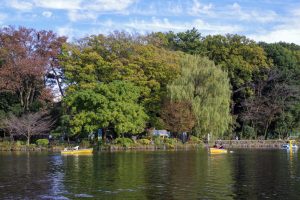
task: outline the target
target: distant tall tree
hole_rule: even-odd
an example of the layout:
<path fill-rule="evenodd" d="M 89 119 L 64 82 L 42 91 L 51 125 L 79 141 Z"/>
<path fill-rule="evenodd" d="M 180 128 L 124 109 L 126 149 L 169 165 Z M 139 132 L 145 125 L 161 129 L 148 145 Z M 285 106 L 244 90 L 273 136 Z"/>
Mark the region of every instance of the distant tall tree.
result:
<path fill-rule="evenodd" d="M 170 94 L 172 100 L 187 101 L 191 103 L 193 108 L 193 111 L 197 120 L 196 127 L 197 135 L 202 136 L 210 133 L 216 136 L 220 136 L 226 131 L 227 131 L 232 120 L 230 113 L 230 103 L 231 93 L 229 81 L 226 73 L 214 65 L 214 63 L 206 58 L 202 58 L 197 56 L 192 56 L 188 55 L 182 59 L 181 66 L 181 76 L 172 82 L 168 87 Z"/>
<path fill-rule="evenodd" d="M 278 113 L 277 114 L 269 128 L 268 132 L 275 132 L 282 136 L 287 136 L 287 134 L 293 130 L 295 131 L 300 128 L 299 124 L 300 122 L 300 105 L 299 101 L 300 93 L 300 83 L 299 79 L 300 75 L 300 46 L 294 44 L 282 43 L 276 43 L 270 44 L 264 43 L 260 43 L 260 46 L 264 48 L 267 56 L 272 62 L 272 68 L 271 72 L 276 72 L 276 78 L 268 82 L 265 88 L 278 87 L 278 86 L 282 87 L 284 86 L 282 93 L 283 94 L 279 94 L 275 97 L 271 97 L 270 101 L 274 101 L 274 99 L 283 98 L 285 100 L 282 106 L 282 112 Z M 263 94 L 266 96 L 269 94 Z"/>
<path fill-rule="evenodd" d="M 260 134 L 264 135 L 265 139 L 269 138 L 268 137 L 269 129 L 271 125 L 285 115 L 286 108 L 295 105 L 296 102 L 299 101 L 299 89 L 293 87 L 283 82 L 277 81 L 281 79 L 280 74 L 276 71 L 269 71 L 267 80 L 260 80 L 255 86 L 255 93 L 252 97 L 245 100 L 244 105 L 246 109 L 242 116 L 245 121 L 250 123 L 255 126 Z"/>
<path fill-rule="evenodd" d="M 22 27 L 18 29 L 11 27 L 6 27 L 1 29 L 0 30 L 0 57 L 1 61 L 0 70 L 0 90 L 4 92 L 10 92 L 17 95 L 23 111 L 29 111 L 32 104 L 37 101 L 40 102 L 44 102 L 51 101 L 52 99 L 51 91 L 46 87 L 47 83 L 48 70 L 54 67 L 54 59 L 59 53 L 59 49 L 62 42 L 65 41 L 65 38 L 57 37 L 52 31 L 37 31 L 33 29 L 29 29 Z"/>
<path fill-rule="evenodd" d="M 196 123 L 196 118 L 193 112 L 191 103 L 187 101 L 173 101 L 175 102 L 169 101 L 165 101 L 162 108 L 161 113 L 161 117 L 163 120 L 166 126 L 165 128 L 171 131 L 176 133 L 185 132 L 190 132 L 194 127 Z"/>
<path fill-rule="evenodd" d="M 150 34 L 147 36 L 148 40 L 148 42 L 157 46 L 163 47 L 169 49 L 180 51 L 187 53 L 192 54 L 202 55 L 205 51 L 203 43 L 203 39 L 204 39 L 196 28 L 191 29 L 184 32 L 175 33 L 171 31 L 170 32 L 162 33 L 159 32 Z"/>

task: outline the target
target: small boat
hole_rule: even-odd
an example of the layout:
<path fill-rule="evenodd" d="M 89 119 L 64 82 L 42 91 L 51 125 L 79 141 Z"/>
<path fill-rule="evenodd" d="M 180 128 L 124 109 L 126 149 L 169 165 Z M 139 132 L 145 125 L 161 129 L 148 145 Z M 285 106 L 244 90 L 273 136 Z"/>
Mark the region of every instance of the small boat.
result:
<path fill-rule="evenodd" d="M 291 148 L 290 145 L 283 145 L 282 148 L 288 150 Z M 292 147 L 292 149 L 298 149 L 298 146 L 295 144 L 293 144 Z"/>
<path fill-rule="evenodd" d="M 227 149 L 212 148 L 209 148 L 210 152 L 210 154 L 224 154 L 228 153 Z"/>
<path fill-rule="evenodd" d="M 292 150 L 290 149 L 294 150 L 298 149 L 298 147 L 295 143 L 295 140 L 289 140 L 289 143 L 282 146 L 282 148 L 288 150 Z"/>
<path fill-rule="evenodd" d="M 64 155 L 88 155 L 93 153 L 93 149 L 91 148 L 87 149 L 72 149 L 70 150 L 66 149 L 61 151 L 61 154 Z"/>

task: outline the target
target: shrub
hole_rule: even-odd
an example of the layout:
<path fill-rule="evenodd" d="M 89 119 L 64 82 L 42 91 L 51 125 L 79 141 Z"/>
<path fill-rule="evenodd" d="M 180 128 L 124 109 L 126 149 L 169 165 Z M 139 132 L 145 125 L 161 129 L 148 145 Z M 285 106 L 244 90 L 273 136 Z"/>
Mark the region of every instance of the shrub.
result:
<path fill-rule="evenodd" d="M 189 142 L 189 143 L 194 144 L 198 144 L 202 143 L 202 140 L 201 139 L 197 137 L 192 135 L 191 137 L 190 135 Z"/>
<path fill-rule="evenodd" d="M 165 144 L 174 145 L 177 143 L 177 139 L 175 138 L 165 138 L 164 141 Z"/>
<path fill-rule="evenodd" d="M 132 139 L 128 138 L 116 138 L 115 141 L 115 143 L 121 145 L 125 147 L 127 147 L 131 146 L 134 142 Z"/>
<path fill-rule="evenodd" d="M 170 149 L 174 149 L 175 147 L 175 145 L 173 144 L 166 143 L 166 148 Z"/>
<path fill-rule="evenodd" d="M 137 141 L 137 142 L 143 145 L 148 145 L 152 142 L 148 139 L 140 139 L 138 140 Z"/>
<path fill-rule="evenodd" d="M 36 148 L 36 144 L 29 144 L 29 146 L 28 147 L 32 149 Z"/>
<path fill-rule="evenodd" d="M 7 141 L 4 141 L 0 143 L 0 146 L 5 149 L 10 149 L 11 147 L 11 142 Z"/>
<path fill-rule="evenodd" d="M 244 139 L 254 139 L 256 136 L 256 132 L 254 128 L 250 126 L 246 125 L 244 127 L 243 125 L 242 136 Z"/>
<path fill-rule="evenodd" d="M 47 139 L 38 139 L 36 142 L 37 145 L 39 146 L 43 146 L 44 147 L 48 146 L 49 142 L 49 140 Z"/>
<path fill-rule="evenodd" d="M 80 143 L 80 147 L 87 148 L 91 146 L 89 145 L 91 145 L 89 140 L 82 140 Z"/>
<path fill-rule="evenodd" d="M 154 139 L 154 143 L 155 145 L 159 145 L 163 144 L 164 140 L 163 138 L 159 137 L 155 137 Z"/>
<path fill-rule="evenodd" d="M 15 146 L 21 146 L 27 144 L 23 141 L 19 141 L 19 140 L 15 142 Z"/>

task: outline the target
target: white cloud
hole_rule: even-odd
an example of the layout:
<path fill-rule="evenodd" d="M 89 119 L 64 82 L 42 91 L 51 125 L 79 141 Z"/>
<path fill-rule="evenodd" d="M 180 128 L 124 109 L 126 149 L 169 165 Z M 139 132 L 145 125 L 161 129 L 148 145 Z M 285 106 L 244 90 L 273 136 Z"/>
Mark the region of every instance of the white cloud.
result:
<path fill-rule="evenodd" d="M 12 8 L 19 10 L 27 10 L 37 8 L 41 8 L 49 10 L 64 10 L 68 11 L 68 16 L 71 22 L 81 20 L 92 19 L 96 19 L 101 12 L 119 12 L 124 11 L 137 0 L 79 0 L 33 0 L 23 1 L 17 0 L 8 0 L 7 5 Z M 46 11 L 42 14 L 46 17 L 51 17 L 50 11 Z"/>
<path fill-rule="evenodd" d="M 68 18 L 69 16 L 70 21 L 75 22 L 81 20 L 87 20 L 91 19 L 92 20 L 96 20 L 98 16 L 98 14 L 94 12 L 80 11 L 76 10 L 72 10 L 68 12 Z"/>
<path fill-rule="evenodd" d="M 92 1 L 83 1 L 81 5 L 84 10 L 104 11 L 122 11 L 129 7 L 129 6 L 135 2 L 137 1 L 135 0 L 94 0 Z"/>
<path fill-rule="evenodd" d="M 173 14 L 176 15 L 182 14 L 183 13 L 183 9 L 181 5 L 179 4 L 169 4 L 169 6 L 168 11 Z"/>
<path fill-rule="evenodd" d="M 239 32 L 243 30 L 243 28 L 237 25 L 232 25 L 212 24 L 204 21 L 200 19 L 197 19 L 190 22 L 170 22 L 168 18 L 161 19 L 157 19 L 159 18 L 152 17 L 152 19 L 148 21 L 144 20 L 134 20 L 127 23 L 116 25 L 119 27 L 121 27 L 126 30 L 133 31 L 143 32 L 162 31 L 167 31 L 171 30 L 176 32 L 185 31 L 194 27 L 198 29 L 201 33 L 206 34 L 216 34 L 235 33 Z"/>
<path fill-rule="evenodd" d="M 64 25 L 66 26 L 58 27 L 57 30 L 57 34 L 61 36 L 69 36 L 67 37 L 72 38 L 76 35 L 75 33 L 75 29 L 74 29 L 69 25 Z"/>
<path fill-rule="evenodd" d="M 49 18 L 52 16 L 52 12 L 48 11 L 44 11 L 42 14 L 44 17 Z"/>
<path fill-rule="evenodd" d="M 193 0 L 193 5 L 192 5 L 190 10 L 189 13 L 190 15 L 194 15 L 196 16 L 200 14 L 204 14 L 211 15 L 212 13 L 213 4 L 210 3 L 206 5 L 202 5 L 199 0 Z"/>
<path fill-rule="evenodd" d="M 300 22 L 300 17 L 293 16 L 296 18 L 291 17 L 291 19 L 286 19 L 286 21 L 280 25 L 276 26 L 271 30 L 264 30 L 255 34 L 250 34 L 249 37 L 252 38 L 257 41 L 274 42 L 278 42 L 283 41 L 293 43 L 300 45 L 300 27 L 299 20 Z"/>
<path fill-rule="evenodd" d="M 274 42 L 279 42 L 281 41 L 293 43 L 300 45 L 300 22 L 299 24 L 300 18 L 300 8 L 298 7 L 294 8 L 296 9 L 290 11 L 290 13 L 283 17 L 281 17 L 281 19 L 277 24 L 270 28 L 265 28 L 261 30 L 254 33 L 247 35 L 251 38 L 252 38 L 257 41 Z"/>
<path fill-rule="evenodd" d="M 105 11 L 121 11 L 125 9 L 132 4 L 138 0 L 82 0 L 29 0 L 25 1 L 17 0 L 10 0 L 6 2 L 8 6 L 19 10 L 37 8 L 53 9 L 70 10 L 80 10 Z"/>
<path fill-rule="evenodd" d="M 241 26 L 237 25 L 233 25 L 215 24 L 204 22 L 203 20 L 199 19 L 198 19 L 194 21 L 195 27 L 201 32 L 209 34 L 225 34 L 229 33 L 234 34 L 243 31 L 243 29 Z"/>
<path fill-rule="evenodd" d="M 15 0 L 10 0 L 6 2 L 8 3 L 7 4 L 8 6 L 18 10 L 28 10 L 32 9 L 33 5 L 32 2 L 25 1 Z"/>
<path fill-rule="evenodd" d="M 274 21 L 278 17 L 276 12 L 275 12 L 271 10 L 265 10 L 258 12 L 260 11 L 254 10 L 243 10 L 239 4 L 237 3 L 235 3 L 230 6 L 228 11 L 226 11 L 227 15 L 228 15 L 235 18 L 235 19 L 243 21 L 252 21 L 264 23 L 270 22 Z"/>
<path fill-rule="evenodd" d="M 37 7 L 48 9 L 62 9 L 66 10 L 77 9 L 81 9 L 81 6 L 82 0 L 47 0 L 49 1 L 41 0 L 32 0 L 32 2 L 36 8 Z"/>

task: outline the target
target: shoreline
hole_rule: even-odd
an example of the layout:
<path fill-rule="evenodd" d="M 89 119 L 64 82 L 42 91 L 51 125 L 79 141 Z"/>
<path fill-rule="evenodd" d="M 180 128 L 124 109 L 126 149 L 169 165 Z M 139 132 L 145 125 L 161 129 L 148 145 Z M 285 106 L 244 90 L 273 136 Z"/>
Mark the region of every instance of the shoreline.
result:
<path fill-rule="evenodd" d="M 108 144 L 100 146 L 81 146 L 81 148 L 93 148 L 97 152 L 104 152 L 127 151 L 153 151 L 176 150 L 195 150 L 201 148 L 207 148 L 208 145 L 203 143 L 196 144 L 194 143 L 189 143 L 181 144 L 183 143 L 170 144 L 166 143 L 164 144 L 158 144 L 160 145 L 154 144 L 145 145 L 139 144 L 133 144 L 129 146 L 126 146 L 118 144 Z M 225 149 L 281 149 L 282 145 L 286 144 L 286 140 L 218 140 L 216 144 L 222 144 Z M 68 145 L 51 145 L 47 147 L 39 146 L 32 144 L 28 146 L 26 145 L 17 145 L 14 143 L 5 144 L 0 142 L 0 152 L 59 152 L 64 149 Z M 300 147 L 300 142 L 296 140 L 296 144 Z"/>
<path fill-rule="evenodd" d="M 161 145 L 135 145 L 128 147 L 127 147 L 120 145 L 111 145 L 88 147 L 80 147 L 83 148 L 93 148 L 95 152 L 106 152 L 125 151 L 152 151 L 173 150 L 190 150 L 194 149 L 203 148 L 206 146 L 202 144 L 179 144 L 171 145 L 167 144 L 163 144 Z M 0 152 L 59 152 L 63 150 L 65 146 L 40 147 L 25 146 L 14 147 L 16 146 L 10 146 L 4 147 L 0 145 Z"/>

